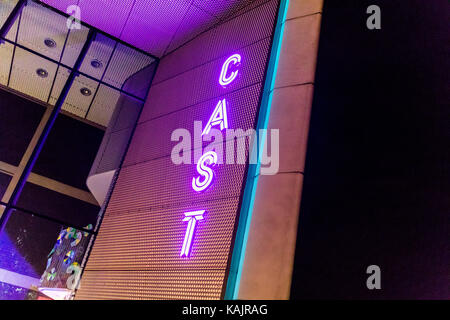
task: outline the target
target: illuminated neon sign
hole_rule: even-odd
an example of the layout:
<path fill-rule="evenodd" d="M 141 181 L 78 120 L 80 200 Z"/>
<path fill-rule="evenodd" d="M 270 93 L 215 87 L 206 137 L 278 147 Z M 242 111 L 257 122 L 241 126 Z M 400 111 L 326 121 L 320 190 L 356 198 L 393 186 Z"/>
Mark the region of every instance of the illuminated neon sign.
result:
<path fill-rule="evenodd" d="M 192 183 L 192 187 L 195 191 L 200 192 L 206 190 L 211 184 L 213 180 L 214 174 L 212 169 L 205 164 L 208 164 L 213 166 L 217 164 L 218 160 L 217 154 L 213 151 L 209 151 L 202 156 L 199 160 L 197 164 L 197 170 L 200 175 L 204 177 L 203 181 L 201 181 L 201 177 L 193 178 Z"/>
<path fill-rule="evenodd" d="M 219 101 L 213 113 L 204 129 L 202 133 L 202 135 L 207 135 L 210 131 L 213 126 L 220 125 L 220 130 L 227 129 L 228 129 L 228 125 L 227 112 L 226 106 L 227 104 L 226 99 L 224 99 Z"/>
<path fill-rule="evenodd" d="M 195 230 L 197 221 L 202 220 L 204 219 L 203 215 L 205 212 L 205 210 L 199 210 L 201 211 L 186 212 L 183 221 L 188 221 L 188 225 L 183 244 L 180 256 L 184 256 L 188 257 L 190 253 L 190 251 L 192 244 L 193 237 Z"/>
<path fill-rule="evenodd" d="M 240 65 L 241 60 L 241 56 L 239 54 L 235 54 L 231 56 L 225 61 L 225 62 L 222 67 L 222 70 L 220 75 L 219 82 L 221 86 L 225 87 L 233 82 L 236 78 L 238 74 L 238 70 L 234 71 L 228 76 L 227 75 L 228 72 L 230 68 L 231 63 L 232 64 L 236 67 Z"/>
<path fill-rule="evenodd" d="M 213 151 L 209 151 L 202 155 L 202 156 L 197 163 L 197 171 L 200 176 L 192 178 L 192 188 L 197 192 L 202 192 L 211 186 L 214 176 L 214 171 L 208 166 L 215 166 L 218 162 L 217 154 Z M 187 212 L 184 215 L 183 221 L 188 223 L 180 255 L 182 257 L 189 257 L 194 238 L 195 229 L 198 221 L 203 220 L 203 216 L 206 210 L 201 210 L 197 211 Z M 228 129 L 227 104 L 226 99 L 222 99 L 217 104 L 213 112 L 202 133 L 202 136 L 208 134 L 213 126 L 219 125 L 221 130 Z M 233 71 L 228 75 L 230 67 L 232 64 L 236 67 L 240 65 L 241 61 L 241 56 L 238 54 L 234 54 L 225 61 L 222 67 L 219 79 L 220 85 L 224 87 L 232 83 L 236 78 L 238 74 L 238 70 Z"/>

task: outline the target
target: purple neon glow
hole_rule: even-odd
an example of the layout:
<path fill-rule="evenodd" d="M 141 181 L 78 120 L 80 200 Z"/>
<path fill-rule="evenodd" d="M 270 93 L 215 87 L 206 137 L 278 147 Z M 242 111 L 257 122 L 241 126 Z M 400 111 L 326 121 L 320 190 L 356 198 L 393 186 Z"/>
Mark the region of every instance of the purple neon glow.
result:
<path fill-rule="evenodd" d="M 217 4 L 218 0 L 201 0 L 198 5 L 192 5 L 192 0 L 156 0 L 150 1 L 116 0 L 101 1 L 89 0 L 42 0 L 47 4 L 67 13 L 68 6 L 78 6 L 81 13 L 81 20 L 122 40 L 150 53 L 160 57 L 166 53 L 175 49 L 201 33 L 215 24 L 221 19 L 244 5 L 256 0 L 227 0 Z"/>
<path fill-rule="evenodd" d="M 278 5 L 277 0 L 186 0 L 194 5 L 190 6 L 175 34 L 167 52 L 178 49 L 164 56 L 158 67 L 148 99 L 126 157 L 126 164 L 120 174 L 97 242 L 110 243 L 108 236 L 126 229 L 146 232 L 141 238 L 145 246 L 129 246 L 135 239 L 136 232 L 124 233 L 113 246 L 102 246 L 90 256 L 87 269 L 106 265 L 104 282 L 97 291 L 86 285 L 78 290 L 78 298 L 98 298 L 104 293 L 127 296 L 118 284 L 121 269 L 131 270 L 129 278 L 130 286 L 146 278 L 146 290 L 136 291 L 139 298 L 154 299 L 166 299 L 176 295 L 183 298 L 220 298 L 221 286 L 216 285 L 225 279 L 233 237 L 245 175 L 245 167 L 240 165 L 213 166 L 214 177 L 210 187 L 205 192 L 197 193 L 191 187 L 192 178 L 198 176 L 195 165 L 175 166 L 169 157 L 173 146 L 170 142 L 171 133 L 178 128 L 191 128 L 194 121 L 203 120 L 201 132 L 219 100 L 226 98 L 229 127 L 247 129 L 254 127 L 264 78 L 267 56 L 270 51 L 271 36 Z M 172 12 L 168 19 L 165 7 L 175 11 L 184 6 L 185 0 L 159 0 L 150 1 L 138 0 L 119 38 L 159 56 L 173 29 L 164 23 L 172 24 L 179 16 Z M 220 85 L 219 78 L 224 62 L 234 53 L 239 53 L 243 59 L 236 79 L 225 88 Z M 205 209 L 204 222 L 196 219 L 190 243 L 189 257 L 179 254 L 189 224 L 184 212 Z M 123 26 L 122 14 L 116 15 L 110 7 L 102 14 L 115 18 L 103 22 L 106 30 L 109 22 Z M 221 18 L 235 10 L 237 5 L 245 2 L 250 3 L 252 8 L 243 10 L 228 20 Z M 79 0 L 83 19 L 87 17 L 94 19 L 94 14 L 83 15 L 85 2 L 99 3 L 103 1 Z M 208 11 L 220 23 L 209 31 L 204 32 L 210 25 Z M 85 281 L 98 280 L 98 274 L 89 271 L 84 273 Z M 143 7 L 152 5 L 160 10 L 154 14 Z M 230 63 L 226 76 L 237 70 L 235 65 Z M 127 0 L 116 9 L 129 11 Z M 188 43 L 183 36 L 188 34 L 197 36 Z M 45 0 L 57 3 L 67 0 Z M 120 254 L 127 249 L 131 255 Z M 85 21 L 100 27 L 100 23 Z M 155 25 L 162 30 L 156 30 L 149 25 Z M 150 272 L 149 266 L 159 272 Z"/>
<path fill-rule="evenodd" d="M 221 99 L 218 103 L 215 108 L 213 113 L 210 118 L 202 133 L 202 135 L 207 135 L 210 131 L 213 126 L 220 125 L 220 130 L 223 130 L 228 128 L 227 106 L 227 104 L 226 99 Z"/>
<path fill-rule="evenodd" d="M 193 178 L 192 183 L 192 187 L 195 191 L 200 192 L 206 190 L 211 184 L 213 180 L 214 174 L 213 170 L 206 164 L 214 166 L 218 163 L 218 158 L 217 154 L 213 151 L 209 151 L 204 154 L 199 160 L 197 164 L 197 171 L 200 175 L 199 177 Z M 203 177 L 203 180 L 200 178 Z"/>
<path fill-rule="evenodd" d="M 11 239 L 7 232 L 3 232 L 0 236 L 0 300 L 22 300 L 26 298 L 29 287 L 24 288 L 20 284 L 24 282 L 24 279 L 39 279 L 40 275 L 35 266 L 30 261 L 30 256 L 24 254 L 19 245 L 19 239 L 23 243 L 23 239 L 19 237 Z"/>
<path fill-rule="evenodd" d="M 227 59 L 223 65 L 222 68 L 219 80 L 220 85 L 224 87 L 225 87 L 230 84 L 235 80 L 237 76 L 239 71 L 237 70 L 231 72 L 229 76 L 227 76 L 228 71 L 229 73 L 230 65 L 233 64 L 236 68 L 241 62 L 241 56 L 238 54 L 234 54 Z"/>
<path fill-rule="evenodd" d="M 206 190 L 211 185 L 214 176 L 214 172 L 207 164 L 214 166 L 218 161 L 218 156 L 214 151 L 210 151 L 201 156 L 197 164 L 197 171 L 201 176 L 192 179 L 192 187 L 195 191 L 200 192 Z M 221 130 L 228 129 L 227 104 L 226 99 L 222 99 L 217 104 L 202 134 L 203 135 L 208 134 L 213 126 L 219 125 Z M 193 237 L 197 221 L 203 219 L 204 210 L 200 211 L 197 211 L 185 213 L 185 217 L 183 221 L 189 221 L 182 249 L 180 256 L 189 256 L 190 249 L 192 245 Z M 233 82 L 236 78 L 238 74 L 238 70 L 232 71 L 228 77 L 227 74 L 232 63 L 235 66 L 239 66 L 241 62 L 241 56 L 238 54 L 234 54 L 226 60 L 222 67 L 219 82 L 223 87 L 225 87 Z M 204 179 L 200 180 L 202 176 Z"/>
<path fill-rule="evenodd" d="M 199 210 L 201 211 L 186 212 L 183 221 L 188 221 L 188 225 L 185 236 L 182 248 L 180 255 L 181 257 L 186 256 L 184 257 L 189 257 L 191 248 L 192 247 L 193 237 L 195 230 L 197 222 L 197 221 L 202 220 L 204 219 L 203 215 L 205 212 L 205 210 Z"/>

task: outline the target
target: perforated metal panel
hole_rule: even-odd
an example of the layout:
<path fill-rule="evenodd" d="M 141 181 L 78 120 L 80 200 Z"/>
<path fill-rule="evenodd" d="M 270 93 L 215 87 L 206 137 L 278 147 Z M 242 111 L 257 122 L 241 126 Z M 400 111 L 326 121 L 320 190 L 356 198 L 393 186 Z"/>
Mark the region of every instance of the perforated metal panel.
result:
<path fill-rule="evenodd" d="M 170 137 L 174 129 L 183 128 L 192 133 L 195 120 L 202 121 L 204 127 L 220 99 L 226 99 L 229 128 L 247 130 L 255 126 L 266 65 L 270 50 L 271 38 L 278 1 L 274 0 L 241 13 L 233 11 L 236 17 L 208 31 L 184 46 L 179 55 L 177 50 L 161 60 L 157 77 L 159 81 L 151 89 L 137 128 L 105 213 L 102 224 L 85 268 L 85 272 L 76 299 L 217 299 L 221 298 L 228 266 L 246 173 L 247 164 L 218 164 L 213 168 L 214 180 L 210 187 L 202 192 L 195 191 L 192 187 L 192 179 L 198 175 L 195 163 L 175 165 L 169 155 L 176 142 L 171 142 Z M 205 209 L 204 218 L 198 222 L 189 258 L 181 257 L 180 253 L 186 233 L 187 223 L 183 221 L 184 213 Z M 221 69 L 227 57 L 238 52 L 242 57 L 238 75 L 234 82 L 225 88 L 219 84 Z M 186 152 L 191 154 L 201 150 L 193 147 Z M 238 150 L 248 157 L 248 149 Z M 237 144 L 238 148 L 249 147 L 244 144 Z"/>
<path fill-rule="evenodd" d="M 7 85 L 10 69 L 13 53 L 14 46 L 13 45 L 8 43 L 3 43 L 5 44 L 0 44 L 0 59 L 2 62 L 0 65 L 0 84 L 7 86 L 5 85 Z"/>
<path fill-rule="evenodd" d="M 99 80 L 100 80 L 105 72 L 107 66 L 110 59 L 113 54 L 114 48 L 117 42 L 101 34 L 97 34 L 88 51 L 86 55 L 80 68 L 80 71 Z M 95 68 L 93 63 L 97 63 Z"/>
<path fill-rule="evenodd" d="M 113 112 L 116 107 L 118 101 L 120 96 L 120 92 L 114 89 L 112 89 L 103 85 L 100 85 L 97 94 L 87 115 L 87 119 L 107 127 L 111 118 Z"/>
<path fill-rule="evenodd" d="M 119 37 L 124 27 L 129 15 L 131 9 L 136 1 L 132 0 L 111 0 L 103 1 L 79 0 L 78 4 L 81 9 L 81 19 L 88 22 L 90 24 L 99 29 L 107 30 L 109 35 L 110 34 L 115 37 Z M 148 2 L 146 1 L 137 1 L 140 2 Z"/>
<path fill-rule="evenodd" d="M 206 101 L 210 99 L 219 97 L 248 86 L 261 82 L 264 76 L 265 60 L 260 58 L 268 54 L 270 39 L 265 39 L 250 46 L 239 49 L 232 53 L 239 53 L 242 58 L 242 64 L 238 76 L 233 85 L 223 89 L 218 83 L 222 65 L 229 56 L 224 56 L 183 73 L 160 83 L 153 85 L 150 90 L 148 103 L 152 105 L 164 105 L 164 108 L 145 108 L 139 122 L 145 121 Z"/>
<path fill-rule="evenodd" d="M 67 66 L 72 67 L 74 66 L 77 59 L 87 38 L 89 31 L 90 30 L 82 25 L 80 30 L 72 30 L 68 36 L 66 45 L 63 56 L 61 60 L 61 63 Z M 92 54 L 92 51 L 89 52 Z"/>
<path fill-rule="evenodd" d="M 49 4 L 62 11 L 65 12 L 68 7 L 72 5 L 77 5 L 79 2 L 79 0 L 56 0 L 58 1 L 52 0 L 43 0 L 42 2 Z"/>
<path fill-rule="evenodd" d="M 143 49 L 157 56 L 161 56 L 165 51 L 177 29 L 190 6 L 190 0 L 178 0 L 174 1 L 160 0 L 154 0 L 152 1 L 136 1 L 130 13 L 129 19 L 123 30 L 121 38 L 125 41 Z"/>
<path fill-rule="evenodd" d="M 70 74 L 70 70 L 66 68 L 62 67 L 60 67 L 57 72 L 56 79 L 55 77 L 54 83 L 50 97 L 49 102 L 51 105 L 55 105 L 56 102 Z"/>
<path fill-rule="evenodd" d="M 225 21 L 235 17 L 270 0 L 156 0 L 149 1 L 117 0 L 100 1 L 84 0 L 44 0 L 44 2 L 60 10 L 66 12 L 69 5 L 78 4 L 81 10 L 81 20 L 156 56 L 161 57 L 191 40 L 220 21 Z"/>
<path fill-rule="evenodd" d="M 0 2 L 0 25 L 4 25 L 3 24 L 6 20 L 16 4 L 17 4 L 18 0 L 3 0 L 1 1 Z"/>
<path fill-rule="evenodd" d="M 39 3 L 29 0 L 15 20 L 5 39 L 0 41 L 0 83 L 43 102 L 54 105 L 87 39 L 89 28 L 85 25 L 69 30 L 66 16 Z M 141 100 L 145 99 L 155 68 L 155 59 L 127 45 L 119 44 L 108 36 L 98 32 L 92 42 L 80 68 L 80 74 L 76 79 L 62 109 L 78 117 L 83 118 L 102 126 L 107 126 L 120 93 L 126 93 Z M 3 0 L 0 4 L 0 22 L 4 22 L 17 1 Z M 103 10 L 101 5 L 95 11 L 88 9 L 93 6 L 93 2 L 86 3 L 81 15 L 94 15 L 99 10 Z M 65 12 L 68 5 L 77 4 L 79 0 L 58 2 L 55 6 Z M 122 2 L 108 2 L 108 5 L 117 6 Z M 130 79 L 137 79 L 136 74 L 140 75 L 139 81 L 126 81 Z M 41 78 L 35 73 L 39 70 Z"/>
<path fill-rule="evenodd" d="M 194 269 L 190 270 L 178 271 L 164 270 L 151 270 L 146 272 L 138 271 L 86 271 L 83 275 L 82 286 L 76 295 L 76 299 L 132 299 L 136 300 L 153 299 L 163 300 L 174 299 L 201 299 L 208 300 L 219 299 L 225 274 L 225 270 L 201 270 Z"/>
<path fill-rule="evenodd" d="M 170 157 L 166 157 L 159 159 L 150 161 L 124 168 L 122 170 L 115 188 L 108 209 L 109 213 L 138 210 L 149 208 L 155 208 L 168 207 L 185 203 L 191 203 L 194 201 L 207 201 L 229 197 L 236 197 L 240 195 L 241 191 L 240 187 L 243 181 L 245 165 L 220 165 L 215 168 L 215 181 L 209 189 L 204 192 L 199 194 L 191 188 L 192 178 L 198 174 L 194 165 L 181 165 L 177 166 L 173 164 Z"/>
<path fill-rule="evenodd" d="M 24 8 L 23 7 L 17 44 L 18 43 L 39 53 L 54 60 L 59 61 L 64 45 L 65 39 L 68 31 L 65 17 L 45 8 L 38 4 L 29 1 Z M 45 39 L 50 37 L 54 40 L 55 46 L 52 48 L 46 47 L 44 43 Z"/>
<path fill-rule="evenodd" d="M 218 0 L 210 1 L 198 0 L 194 0 L 193 4 L 198 7 L 222 20 L 224 20 L 228 18 L 235 13 L 244 8 L 250 8 L 263 2 L 267 2 L 267 0 Z"/>
<path fill-rule="evenodd" d="M 108 213 L 101 229 L 101 234 L 97 240 L 86 270 L 119 270 L 131 268 L 135 270 L 148 268 L 165 269 L 182 268 L 195 268 L 202 269 L 206 268 L 225 269 L 227 261 L 236 211 L 238 206 L 239 197 L 225 199 L 180 206 L 170 208 L 148 209 L 114 212 Z M 197 240 L 192 249 L 192 255 L 190 259 L 180 259 L 180 252 L 186 229 L 185 223 L 180 223 L 186 211 L 204 209 L 206 204 L 208 208 L 204 218 L 196 233 Z M 137 256 L 135 252 L 142 252 Z M 110 246 L 113 240 L 114 245 Z"/>
<path fill-rule="evenodd" d="M 20 48 L 16 48 L 14 61 L 10 77 L 10 87 L 18 91 L 40 100 L 46 101 L 50 93 L 51 88 L 54 76 L 55 76 L 57 68 L 56 64 L 31 53 Z M 36 72 L 39 68 L 45 69 L 48 74 L 46 78 L 39 77 Z"/>
<path fill-rule="evenodd" d="M 93 98 L 93 94 L 97 88 L 98 82 L 95 81 L 84 76 L 79 75 L 75 80 L 64 102 L 62 109 L 83 118 L 85 117 L 89 107 Z M 60 67 L 56 80 L 50 103 L 55 104 L 58 96 L 64 85 L 69 75 L 69 70 Z M 81 92 L 82 89 L 89 89 L 91 93 L 90 95 L 84 96 Z"/>
<path fill-rule="evenodd" d="M 193 5 L 191 5 L 185 15 L 171 41 L 166 51 L 169 52 L 177 48 L 189 40 L 190 39 L 185 37 L 185 34 L 189 33 L 191 38 L 195 38 L 199 34 L 208 29 L 219 22 L 219 21 L 216 17 L 197 7 Z"/>
<path fill-rule="evenodd" d="M 114 87 L 121 88 L 127 79 L 129 78 L 139 71 L 146 67 L 154 61 L 154 59 L 139 52 L 129 47 L 119 44 L 116 49 L 112 57 L 108 68 L 105 74 L 104 79 L 105 82 L 114 86 Z"/>
<path fill-rule="evenodd" d="M 200 65 L 228 55 L 234 54 L 238 50 L 253 44 L 263 39 L 271 37 L 272 31 L 272 25 L 268 22 L 274 20 L 276 13 L 277 5 L 276 1 L 269 1 L 258 6 L 252 10 L 242 9 L 243 13 L 239 15 L 234 19 L 225 21 L 210 31 L 203 33 L 194 39 L 163 58 L 165 63 L 160 64 L 158 72 L 155 76 L 154 85 L 158 83 L 174 76 L 180 74 Z M 241 32 L 244 30 L 248 30 L 248 32 Z"/>
<path fill-rule="evenodd" d="M 202 121 L 204 127 L 212 111 L 220 99 L 227 98 L 227 109 L 228 121 L 230 128 L 240 128 L 245 131 L 254 127 L 254 122 L 256 113 L 258 106 L 258 101 L 261 85 L 257 83 L 248 87 L 233 92 L 227 95 L 221 96 L 193 106 L 188 108 L 183 109 L 165 116 L 144 122 L 139 124 L 135 133 L 134 140 L 123 166 L 128 166 L 139 163 L 163 157 L 170 156 L 173 147 L 175 143 L 171 141 L 171 136 L 173 131 L 179 128 L 183 128 L 189 130 L 192 134 L 194 131 L 194 121 Z M 224 135 L 223 140 L 228 139 Z M 210 144 L 206 140 L 204 144 Z"/>

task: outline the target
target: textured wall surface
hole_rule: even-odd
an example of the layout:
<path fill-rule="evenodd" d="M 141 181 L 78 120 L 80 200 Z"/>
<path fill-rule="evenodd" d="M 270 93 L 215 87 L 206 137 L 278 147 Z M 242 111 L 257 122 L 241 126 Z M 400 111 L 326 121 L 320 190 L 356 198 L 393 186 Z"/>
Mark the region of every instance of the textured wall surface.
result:
<path fill-rule="evenodd" d="M 143 50 L 160 57 L 178 48 L 213 26 L 226 20 L 245 7 L 256 6 L 266 0 L 153 0 L 149 1 L 123 0 L 42 0 L 46 3 L 64 12 L 72 5 L 79 5 L 81 12 L 81 20 Z"/>
<path fill-rule="evenodd" d="M 216 299 L 221 298 L 245 174 L 245 165 L 218 165 L 214 168 L 215 180 L 211 187 L 201 193 L 195 192 L 191 186 L 192 178 L 198 175 L 194 164 L 183 164 L 178 166 L 172 163 L 170 154 L 175 142 L 171 142 L 171 132 L 177 128 L 184 128 L 192 132 L 195 119 L 206 124 L 219 100 L 227 98 L 229 127 L 246 129 L 255 127 L 258 106 L 267 59 L 269 55 L 273 29 L 278 7 L 278 0 L 257 1 L 235 13 L 230 19 L 194 39 L 161 60 L 146 104 L 138 121 L 138 125 L 90 256 L 76 299 L 174 299 L 179 298 Z M 205 219 L 199 222 L 190 258 L 180 258 L 180 252 L 188 223 L 182 221 L 186 211 L 206 210 Z M 242 58 L 238 78 L 225 89 L 219 85 L 220 72 L 223 64 L 230 55 L 240 53 Z"/>
<path fill-rule="evenodd" d="M 308 135 L 318 47 L 322 6 L 322 0 L 307 1 L 297 0 L 290 0 L 286 17 L 278 67 L 268 128 L 279 129 L 280 141 L 280 165 L 278 174 L 259 178 L 241 278 L 238 299 L 289 299 L 294 260 L 304 168 Z"/>

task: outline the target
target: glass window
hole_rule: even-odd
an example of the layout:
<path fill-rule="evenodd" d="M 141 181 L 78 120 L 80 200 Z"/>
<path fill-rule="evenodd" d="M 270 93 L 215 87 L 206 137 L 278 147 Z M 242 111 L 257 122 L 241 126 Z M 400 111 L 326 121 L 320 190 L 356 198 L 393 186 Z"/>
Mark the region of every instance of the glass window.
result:
<path fill-rule="evenodd" d="M 96 223 L 100 209 L 98 202 L 86 184 L 88 177 L 118 169 L 148 92 L 157 64 L 155 58 L 116 40 L 101 32 L 85 25 L 78 29 L 68 29 L 66 17 L 52 9 L 30 0 L 16 16 L 11 28 L 4 38 L 0 40 L 0 215 L 8 213 L 8 219 L 0 238 L 0 299 L 66 299 L 72 291 Z M 77 72 L 49 132 L 44 130 L 72 72 Z M 0 27 L 4 24 L 18 0 L 0 0 Z M 72 71 L 91 31 L 94 36 L 78 70 Z M 38 142 L 44 136 L 45 141 L 36 159 L 31 158 Z M 32 166 L 26 182 L 22 174 L 28 164 Z M 17 201 L 10 199 L 11 192 L 4 193 L 8 189 L 18 195 Z"/>
<path fill-rule="evenodd" d="M 92 164 L 94 161 L 103 138 L 104 130 L 63 114 L 60 114 L 56 120 L 53 128 L 49 135 L 38 159 L 32 171 L 39 175 L 47 177 L 76 188 L 87 190 L 86 183 Z"/>
<path fill-rule="evenodd" d="M 58 186 L 49 186 L 44 183 L 36 184 L 40 181 L 32 180 L 35 183 L 27 182 L 22 192 L 19 200 L 17 204 L 18 207 L 35 212 L 43 212 L 46 216 L 80 226 L 90 224 L 95 224 L 98 212 L 100 209 L 92 197 L 92 203 L 88 202 L 90 199 L 84 199 L 81 195 L 78 200 L 75 196 L 71 196 L 62 188 L 58 188 Z"/>
<path fill-rule="evenodd" d="M 18 166 L 43 116 L 46 108 L 37 104 L 30 104 L 30 101 L 22 97 L 0 89 L 0 161 L 13 166 Z"/>
<path fill-rule="evenodd" d="M 69 294 L 76 284 L 76 278 L 80 271 L 80 267 L 85 251 L 90 239 L 90 232 L 81 230 L 51 221 L 21 210 L 15 210 L 5 227 L 4 231 L 0 236 L 0 299 L 5 300 L 38 299 L 49 295 L 55 297 L 56 295 Z M 92 229 L 92 226 L 86 226 L 86 229 Z"/>
<path fill-rule="evenodd" d="M 1 199 L 6 191 L 9 184 L 11 180 L 11 173 L 8 174 L 4 173 L 4 172 L 8 170 L 7 168 L 3 167 L 1 168 L 0 169 L 0 199 Z"/>

